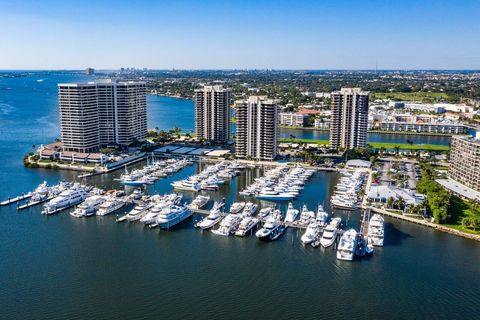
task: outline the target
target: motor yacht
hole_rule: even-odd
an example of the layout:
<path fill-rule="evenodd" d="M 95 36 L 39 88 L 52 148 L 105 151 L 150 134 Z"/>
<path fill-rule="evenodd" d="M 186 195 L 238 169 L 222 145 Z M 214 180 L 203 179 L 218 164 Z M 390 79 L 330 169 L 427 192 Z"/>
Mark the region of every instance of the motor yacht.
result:
<path fill-rule="evenodd" d="M 320 226 L 322 228 L 323 228 L 328 224 L 329 220 L 329 214 L 326 212 L 321 204 L 319 204 L 317 209 L 316 220 Z"/>
<path fill-rule="evenodd" d="M 114 197 L 108 198 L 105 202 L 100 205 L 96 213 L 96 215 L 103 216 L 107 215 L 118 210 L 123 207 L 126 203 L 122 200 Z"/>
<path fill-rule="evenodd" d="M 200 185 L 196 182 L 193 182 L 188 180 L 180 180 L 182 181 L 177 181 L 172 183 L 171 185 L 173 186 L 175 190 L 186 191 L 190 191 L 197 192 L 201 189 Z"/>
<path fill-rule="evenodd" d="M 316 220 L 312 220 L 312 221 L 307 227 L 305 232 L 302 236 L 301 239 L 302 243 L 306 245 L 311 243 L 316 240 L 319 236 L 321 231 L 321 227 L 320 225 Z"/>
<path fill-rule="evenodd" d="M 323 232 L 322 239 L 321 237 L 320 244 L 325 248 L 330 246 L 335 242 L 338 230 L 339 227 L 341 222 L 341 218 L 337 217 L 332 219 L 330 223 L 326 226 Z"/>
<path fill-rule="evenodd" d="M 85 200 L 87 193 L 79 184 L 76 184 L 69 189 L 63 191 L 57 196 L 51 200 L 46 204 L 42 213 L 48 215 L 53 214 L 65 209 L 69 208 L 78 204 Z"/>
<path fill-rule="evenodd" d="M 144 204 L 139 204 L 137 205 L 125 216 L 127 221 L 132 222 L 137 221 L 144 217 L 145 216 L 152 205 L 150 203 L 146 203 Z"/>
<path fill-rule="evenodd" d="M 212 232 L 218 235 L 227 236 L 235 232 L 244 217 L 242 216 L 244 215 L 230 213 L 221 221 L 218 229 L 212 230 Z"/>
<path fill-rule="evenodd" d="M 204 207 L 209 201 L 210 200 L 210 196 L 200 195 L 198 195 L 192 202 L 189 206 L 193 209 L 200 209 Z"/>
<path fill-rule="evenodd" d="M 381 215 L 377 214 L 374 214 L 370 219 L 367 239 L 368 237 L 368 243 L 373 245 L 374 246 L 383 246 L 384 240 L 384 219 Z"/>
<path fill-rule="evenodd" d="M 348 229 L 342 236 L 338 244 L 337 251 L 337 259 L 342 260 L 346 260 L 351 261 L 354 259 L 356 247 L 357 245 L 357 231 L 354 229 Z"/>
<path fill-rule="evenodd" d="M 258 215 L 263 218 L 268 216 L 274 212 L 275 208 L 271 207 L 265 207 L 260 210 Z"/>
<path fill-rule="evenodd" d="M 214 226 L 221 221 L 224 216 L 224 215 L 219 209 L 215 208 L 209 211 L 211 212 L 204 218 L 199 222 L 195 225 L 203 230 L 204 230 L 208 229 Z"/>
<path fill-rule="evenodd" d="M 258 206 L 257 204 L 251 202 L 247 202 L 245 205 L 243 210 L 242 213 L 248 216 L 252 216 L 253 215 L 257 212 Z"/>
<path fill-rule="evenodd" d="M 105 198 L 101 196 L 95 195 L 90 197 L 89 197 L 79 205 L 78 205 L 76 209 L 70 213 L 71 216 L 76 217 L 86 217 L 94 215 L 101 204 L 105 203 Z"/>
<path fill-rule="evenodd" d="M 257 218 L 250 216 L 246 216 L 240 223 L 238 228 L 235 233 L 236 236 L 238 236 L 242 237 L 247 235 L 249 231 L 253 229 L 258 223 L 259 222 L 258 218 Z"/>
<path fill-rule="evenodd" d="M 244 208 L 246 204 L 245 202 L 234 202 L 230 207 L 230 213 L 235 214 L 241 212 Z"/>
<path fill-rule="evenodd" d="M 281 221 L 281 214 L 279 210 L 275 210 L 267 219 L 262 228 L 256 232 L 256 236 L 259 240 L 266 241 L 271 241 L 275 240 L 282 235 L 285 229 Z"/>
<path fill-rule="evenodd" d="M 183 205 L 173 205 L 162 210 L 162 211 L 158 216 L 156 221 L 158 225 L 161 229 L 168 229 L 180 223 L 191 216 L 192 212 L 187 206 Z"/>
<path fill-rule="evenodd" d="M 311 221 L 315 219 L 315 213 L 312 211 L 308 210 L 308 207 L 305 205 L 303 205 L 302 210 L 300 214 L 300 218 L 298 222 L 299 225 L 303 226 L 307 226 L 309 225 Z"/>

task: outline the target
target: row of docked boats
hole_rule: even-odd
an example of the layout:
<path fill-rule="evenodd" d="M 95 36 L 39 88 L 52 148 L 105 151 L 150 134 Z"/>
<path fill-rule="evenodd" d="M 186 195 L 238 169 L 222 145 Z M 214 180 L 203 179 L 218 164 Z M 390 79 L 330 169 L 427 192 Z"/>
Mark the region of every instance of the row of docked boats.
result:
<path fill-rule="evenodd" d="M 245 169 L 245 166 L 235 161 L 223 161 L 207 167 L 203 171 L 198 174 L 194 175 L 182 180 L 176 181 L 171 184 L 175 190 L 182 191 L 198 192 L 201 190 L 207 190 L 214 191 L 231 179 L 239 174 L 241 169 Z"/>
<path fill-rule="evenodd" d="M 312 169 L 307 169 L 301 166 L 297 166 L 293 168 L 285 166 L 279 166 L 265 172 L 264 176 L 255 179 L 253 184 L 250 185 L 240 192 L 240 195 L 247 196 L 253 196 L 257 199 L 271 201 L 289 201 L 296 198 L 304 187 L 305 183 L 313 174 L 316 171 Z"/>
<path fill-rule="evenodd" d="M 362 188 L 364 184 L 365 177 L 365 173 L 360 171 L 356 171 L 352 173 L 347 171 L 343 171 L 340 180 L 338 184 L 336 185 L 334 193 L 331 199 L 331 205 L 335 208 L 346 210 L 354 210 L 358 208 L 359 202 L 359 193 Z"/>
<path fill-rule="evenodd" d="M 170 159 L 157 161 L 153 161 L 141 169 L 137 169 L 130 172 L 129 173 L 125 167 L 125 173 L 121 175 L 120 179 L 118 179 L 123 185 L 130 186 L 142 186 L 148 184 L 153 184 L 157 180 L 168 176 L 179 171 L 190 164 L 192 163 L 188 160 L 182 159 L 175 159 Z"/>

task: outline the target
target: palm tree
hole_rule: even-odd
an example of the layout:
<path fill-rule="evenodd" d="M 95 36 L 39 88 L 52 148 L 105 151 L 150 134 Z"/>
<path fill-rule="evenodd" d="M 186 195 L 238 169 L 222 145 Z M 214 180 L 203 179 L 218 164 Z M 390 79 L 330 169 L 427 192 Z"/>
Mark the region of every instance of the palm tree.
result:
<path fill-rule="evenodd" d="M 404 199 L 401 197 L 400 196 L 397 200 L 397 203 L 398 209 L 402 210 L 402 208 L 404 208 L 406 203 Z"/>
<path fill-rule="evenodd" d="M 386 204 L 387 208 L 392 208 L 395 201 L 396 200 L 392 197 L 389 197 L 387 200 Z"/>

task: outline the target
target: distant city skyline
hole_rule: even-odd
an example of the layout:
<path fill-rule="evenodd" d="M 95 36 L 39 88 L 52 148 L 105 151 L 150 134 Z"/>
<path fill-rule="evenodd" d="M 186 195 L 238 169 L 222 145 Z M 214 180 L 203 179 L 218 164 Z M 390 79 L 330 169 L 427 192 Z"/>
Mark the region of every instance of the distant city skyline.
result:
<path fill-rule="evenodd" d="M 156 69 L 359 69 L 367 70 L 430 69 L 480 69 L 480 23 L 477 16 L 480 11 L 480 2 L 468 0 L 460 1 L 383 1 L 377 0 L 355 1 L 351 0 L 331 1 L 195 1 L 183 0 L 172 2 L 153 3 L 143 0 L 134 2 L 118 1 L 114 3 L 99 1 L 70 2 L 53 0 L 38 2 L 28 0 L 20 2 L 7 0 L 0 2 L 0 69 L 83 69 L 90 67 L 100 70 L 128 67 Z"/>

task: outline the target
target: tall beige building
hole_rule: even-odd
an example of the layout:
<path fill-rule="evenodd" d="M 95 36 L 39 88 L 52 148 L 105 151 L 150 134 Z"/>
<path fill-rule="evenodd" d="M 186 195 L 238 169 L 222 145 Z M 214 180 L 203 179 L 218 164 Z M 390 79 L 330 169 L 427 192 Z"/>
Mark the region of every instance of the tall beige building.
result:
<path fill-rule="evenodd" d="M 146 140 L 147 130 L 146 90 L 144 82 L 128 82 L 105 80 L 102 81 L 83 83 L 70 83 L 58 84 L 60 120 L 62 143 L 65 151 L 85 152 L 84 153 L 96 151 L 102 146 L 113 144 L 125 146 L 136 140 Z"/>
<path fill-rule="evenodd" d="M 367 139 L 368 119 L 368 109 L 369 93 L 363 91 L 359 88 L 343 88 L 339 91 L 333 92 L 331 96 L 332 102 L 332 112 L 330 126 L 330 145 L 334 148 L 344 148 L 348 149 L 366 146 Z"/>
<path fill-rule="evenodd" d="M 249 157 L 261 160 L 273 160 L 277 155 L 277 151 L 279 135 L 279 112 L 278 101 L 262 96 L 251 96 L 245 100 L 240 100 L 235 102 L 236 116 L 236 153 L 237 157 L 244 158 Z"/>
<path fill-rule="evenodd" d="M 231 89 L 225 87 L 221 85 L 216 85 L 212 86 L 205 86 L 201 89 L 195 90 L 195 95 L 194 99 L 195 103 L 195 131 L 197 138 L 222 143 L 228 141 L 230 133 L 230 111 Z"/>
<path fill-rule="evenodd" d="M 448 173 L 449 177 L 466 186 L 480 192 L 480 134 L 477 134 L 476 138 L 464 136 L 453 136 L 451 142 L 450 156 L 449 169 Z"/>

